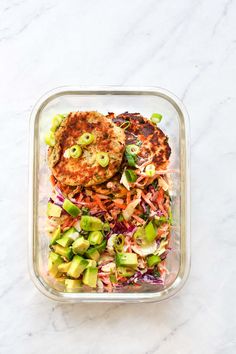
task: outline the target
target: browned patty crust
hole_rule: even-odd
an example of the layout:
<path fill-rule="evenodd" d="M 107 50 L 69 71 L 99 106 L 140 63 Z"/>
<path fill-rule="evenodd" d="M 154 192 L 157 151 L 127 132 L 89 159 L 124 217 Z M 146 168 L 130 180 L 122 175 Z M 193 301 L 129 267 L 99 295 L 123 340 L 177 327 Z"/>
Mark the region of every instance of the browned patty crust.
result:
<path fill-rule="evenodd" d="M 162 170 L 166 168 L 168 164 L 170 155 L 171 153 L 171 149 L 168 143 L 168 137 L 154 124 L 142 116 L 138 113 L 130 113 L 126 112 L 114 117 L 114 114 L 109 114 L 113 121 L 119 126 L 126 127 L 125 131 L 126 137 L 126 145 L 133 144 L 138 145 L 140 149 L 139 153 L 137 155 L 137 165 L 141 165 L 147 161 L 152 160 L 149 162 L 154 164 L 157 170 Z"/>
<path fill-rule="evenodd" d="M 120 128 L 107 117 L 97 112 L 92 111 L 90 112 L 72 112 L 64 120 L 55 133 L 56 143 L 54 147 L 49 148 L 48 155 L 48 162 L 54 176 L 57 180 L 66 185 L 73 186 L 90 186 L 102 183 L 112 177 L 118 170 L 122 161 L 125 145 L 125 135 L 124 130 Z M 90 144 L 83 147 L 83 153 L 81 157 L 77 158 L 66 158 L 64 155 L 65 151 L 72 146 L 77 144 L 78 138 L 85 133 L 90 133 L 94 135 L 94 141 Z M 100 152 L 106 152 L 109 156 L 109 164 L 104 169 L 96 160 L 96 154 Z"/>

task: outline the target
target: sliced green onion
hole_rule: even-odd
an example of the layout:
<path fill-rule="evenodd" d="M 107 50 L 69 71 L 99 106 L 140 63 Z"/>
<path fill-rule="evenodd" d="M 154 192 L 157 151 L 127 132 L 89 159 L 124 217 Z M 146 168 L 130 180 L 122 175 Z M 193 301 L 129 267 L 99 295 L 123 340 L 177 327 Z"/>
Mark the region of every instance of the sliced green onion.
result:
<path fill-rule="evenodd" d="M 147 165 L 145 169 L 145 172 L 147 176 L 152 177 L 155 175 L 155 165 L 151 164 L 149 165 Z"/>
<path fill-rule="evenodd" d="M 50 131 L 47 133 L 46 134 L 44 139 L 46 144 L 50 146 L 54 146 L 56 142 L 55 137 L 55 136 L 54 132 Z"/>
<path fill-rule="evenodd" d="M 160 122 L 162 119 L 162 115 L 158 113 L 153 113 L 151 117 L 151 121 L 156 124 L 160 123 Z"/>
<path fill-rule="evenodd" d="M 127 169 L 125 172 L 127 180 L 129 181 L 127 182 L 135 182 L 137 180 L 137 176 L 134 172 L 133 170 Z"/>
<path fill-rule="evenodd" d="M 94 140 L 94 135 L 90 133 L 85 132 L 87 133 L 82 134 L 78 140 L 78 144 L 83 145 L 87 145 L 91 144 Z"/>
<path fill-rule="evenodd" d="M 129 127 L 131 123 L 128 121 L 123 122 L 120 126 L 120 128 L 123 128 L 125 130 Z"/>
<path fill-rule="evenodd" d="M 52 124 L 51 127 L 51 131 L 54 132 L 57 130 L 64 118 L 64 115 L 59 114 L 55 116 L 54 116 L 51 123 Z"/>
<path fill-rule="evenodd" d="M 79 158 L 82 154 L 82 150 L 80 146 L 78 145 L 72 145 L 74 146 L 70 147 L 70 156 L 73 158 Z"/>
<path fill-rule="evenodd" d="M 126 151 L 128 154 L 133 156 L 138 154 L 140 150 L 141 149 L 137 146 L 138 145 L 132 144 L 126 146 Z"/>
<path fill-rule="evenodd" d="M 134 167 L 136 166 L 136 159 L 135 157 L 137 156 L 133 156 L 131 155 L 126 153 L 125 155 L 129 166 Z"/>
<path fill-rule="evenodd" d="M 105 167 L 109 164 L 109 157 L 108 153 L 104 152 L 100 152 L 98 153 L 97 153 L 96 157 L 96 161 L 98 162 L 100 166 Z"/>
<path fill-rule="evenodd" d="M 120 234 L 116 236 L 114 243 L 114 247 L 116 251 L 117 252 L 121 252 L 123 251 L 123 247 L 125 242 L 125 238 L 124 235 Z"/>

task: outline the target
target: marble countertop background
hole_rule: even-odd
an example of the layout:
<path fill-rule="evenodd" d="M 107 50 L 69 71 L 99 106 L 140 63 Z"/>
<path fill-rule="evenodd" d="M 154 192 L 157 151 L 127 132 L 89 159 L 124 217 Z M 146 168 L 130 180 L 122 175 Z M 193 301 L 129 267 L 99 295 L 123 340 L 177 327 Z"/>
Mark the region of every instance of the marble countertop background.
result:
<path fill-rule="evenodd" d="M 0 154 L 1 158 L 0 187 L 1 228 L 0 285 L 0 354 L 66 354 L 71 353 L 90 354 L 160 354 L 236 354 L 235 257 L 236 211 L 236 0 L 129 0 L 92 0 L 84 1 L 40 0 L 0 0 L 0 123 Z M 53 302 L 41 295 L 30 280 L 27 267 L 28 128 L 30 112 L 36 100 L 47 91 L 55 87 L 67 85 L 105 85 L 158 86 L 169 89 L 183 100 L 189 112 L 191 128 L 191 160 L 192 266 L 189 279 L 182 291 L 171 300 L 158 304 L 91 304 L 67 305 Z"/>

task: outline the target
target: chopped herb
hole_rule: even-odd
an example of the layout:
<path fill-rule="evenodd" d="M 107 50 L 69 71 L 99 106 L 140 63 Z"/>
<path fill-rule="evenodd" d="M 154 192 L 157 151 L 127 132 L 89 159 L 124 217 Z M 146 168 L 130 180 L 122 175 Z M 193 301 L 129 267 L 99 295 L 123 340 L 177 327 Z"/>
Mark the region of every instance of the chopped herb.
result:
<path fill-rule="evenodd" d="M 137 176 L 134 172 L 133 170 L 127 169 L 125 172 L 127 180 L 129 181 L 127 182 L 135 182 L 137 180 Z"/>
<path fill-rule="evenodd" d="M 121 214 L 119 214 L 117 220 L 119 221 L 123 221 L 124 219 L 123 215 Z"/>
<path fill-rule="evenodd" d="M 126 153 L 125 152 L 125 156 L 127 160 L 129 166 L 134 167 L 135 167 L 136 163 L 136 156 Z"/>
<path fill-rule="evenodd" d="M 81 210 L 82 211 L 82 215 L 89 215 L 90 214 L 89 210 L 90 209 L 86 207 L 82 207 Z"/>
<path fill-rule="evenodd" d="M 158 187 L 158 180 L 157 179 L 152 182 L 152 185 L 156 191 Z"/>
<path fill-rule="evenodd" d="M 123 128 L 125 130 L 129 127 L 131 123 L 128 121 L 123 122 L 120 126 L 120 128 Z"/>
<path fill-rule="evenodd" d="M 153 275 L 158 278 L 160 277 L 160 272 L 159 274 L 158 266 L 155 266 L 153 270 Z"/>

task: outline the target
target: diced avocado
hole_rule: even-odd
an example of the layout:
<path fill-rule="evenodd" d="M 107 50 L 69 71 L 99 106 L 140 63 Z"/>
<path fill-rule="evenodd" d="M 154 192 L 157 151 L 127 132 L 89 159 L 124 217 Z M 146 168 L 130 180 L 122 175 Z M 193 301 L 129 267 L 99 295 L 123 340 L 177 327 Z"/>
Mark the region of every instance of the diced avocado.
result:
<path fill-rule="evenodd" d="M 77 217 L 80 213 L 80 209 L 68 199 L 65 199 L 63 204 L 62 207 L 65 211 L 73 217 Z"/>
<path fill-rule="evenodd" d="M 69 247 L 62 247 L 61 245 L 57 244 L 53 246 L 52 246 L 55 252 L 56 253 L 64 257 L 68 260 L 70 261 L 72 259 L 73 255 L 72 249 Z"/>
<path fill-rule="evenodd" d="M 103 225 L 103 231 L 108 232 L 110 231 L 110 226 L 108 222 L 105 222 Z"/>
<path fill-rule="evenodd" d="M 82 282 L 81 280 L 69 279 L 65 279 L 65 291 L 68 292 L 78 292 L 79 288 L 80 290 L 82 286 Z"/>
<path fill-rule="evenodd" d="M 103 252 L 106 248 L 107 242 L 106 240 L 103 240 L 101 244 L 94 247 L 99 253 Z"/>
<path fill-rule="evenodd" d="M 85 256 L 88 258 L 96 261 L 97 262 L 99 260 L 100 256 L 100 254 L 96 248 L 90 248 L 86 251 Z"/>
<path fill-rule="evenodd" d="M 58 267 L 58 270 L 62 273 L 67 273 L 68 269 L 69 270 L 71 263 L 72 262 L 63 262 L 65 263 L 61 263 Z"/>
<path fill-rule="evenodd" d="M 149 242 L 153 242 L 157 236 L 157 233 L 155 228 L 152 222 L 150 221 L 145 228 L 146 240 Z"/>
<path fill-rule="evenodd" d="M 71 227 L 71 228 L 64 232 L 63 235 L 64 236 L 68 237 L 73 241 L 77 240 L 75 239 L 78 238 L 79 234 L 77 230 L 73 227 Z"/>
<path fill-rule="evenodd" d="M 156 265 L 161 262 L 161 258 L 157 255 L 151 255 L 147 258 L 147 262 L 149 267 L 154 267 L 152 266 Z"/>
<path fill-rule="evenodd" d="M 62 263 L 63 263 L 63 261 L 61 257 L 59 257 L 61 256 L 53 252 L 50 252 L 49 254 L 49 258 L 52 262 L 53 264 L 58 265 Z"/>
<path fill-rule="evenodd" d="M 137 254 L 133 253 L 118 253 L 116 256 L 116 262 L 117 266 L 123 266 L 130 267 L 134 268 L 137 267 L 138 262 L 137 258 Z"/>
<path fill-rule="evenodd" d="M 88 239 L 91 245 L 97 245 L 101 244 L 101 243 L 103 239 L 103 235 L 101 231 L 94 231 L 90 232 Z"/>
<path fill-rule="evenodd" d="M 103 229 L 103 223 L 99 218 L 91 216 L 85 215 L 84 214 L 81 218 L 80 222 L 80 226 L 82 230 L 87 231 L 98 231 Z"/>
<path fill-rule="evenodd" d="M 56 241 L 57 243 L 58 244 L 62 246 L 62 247 L 66 247 L 70 246 L 73 242 L 73 240 L 72 239 L 68 237 L 63 235 L 62 238 L 61 238 Z"/>
<path fill-rule="evenodd" d="M 120 276 L 127 277 L 132 277 L 130 276 L 134 275 L 135 271 L 134 269 L 126 267 L 124 267 L 120 266 L 122 267 L 117 267 L 117 272 Z"/>
<path fill-rule="evenodd" d="M 75 255 L 76 254 L 81 254 L 81 255 L 85 253 L 89 247 L 90 245 L 89 241 L 87 240 L 83 237 L 80 237 L 78 238 L 74 241 L 72 245 L 72 249 Z"/>
<path fill-rule="evenodd" d="M 88 261 L 81 257 L 77 255 L 75 256 L 74 256 L 69 269 L 67 273 L 68 275 L 69 276 L 75 278 L 79 278 L 79 277 L 88 265 Z"/>
<path fill-rule="evenodd" d="M 61 215 L 62 210 L 61 207 L 55 204 L 49 202 L 47 205 L 47 216 L 56 217 L 60 217 Z"/>
<path fill-rule="evenodd" d="M 56 277 L 59 272 L 58 269 L 58 267 L 55 263 L 54 265 L 52 261 L 49 257 L 48 262 L 48 270 L 50 275 L 54 277 Z"/>
<path fill-rule="evenodd" d="M 97 262 L 95 260 L 89 259 L 88 262 L 87 268 L 90 267 L 96 267 L 97 266 Z"/>
<path fill-rule="evenodd" d="M 83 275 L 83 282 L 84 284 L 89 286 L 93 288 L 96 288 L 97 280 L 98 268 L 92 267 L 88 267 L 85 271 Z"/>
<path fill-rule="evenodd" d="M 56 244 L 56 241 L 60 238 L 61 234 L 61 232 L 60 225 L 57 229 L 56 228 L 52 234 L 51 240 L 50 241 L 50 245 L 52 245 Z"/>
<path fill-rule="evenodd" d="M 64 263 L 63 262 L 62 258 L 57 254 L 53 252 L 50 252 L 48 262 L 48 270 L 51 276 L 56 277 L 56 276 L 59 272 L 58 268 L 60 264 Z"/>

